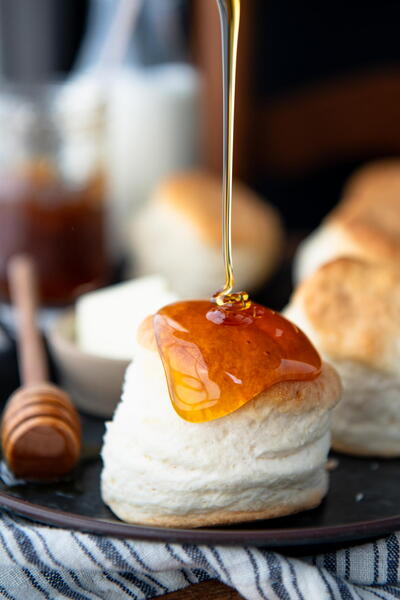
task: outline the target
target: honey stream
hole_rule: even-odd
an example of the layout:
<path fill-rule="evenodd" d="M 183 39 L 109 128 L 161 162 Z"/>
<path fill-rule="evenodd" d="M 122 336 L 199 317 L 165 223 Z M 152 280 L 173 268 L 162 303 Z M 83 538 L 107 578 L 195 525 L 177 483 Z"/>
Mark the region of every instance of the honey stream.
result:
<path fill-rule="evenodd" d="M 165 371 L 172 404 L 177 413 L 187 421 L 204 422 L 222 417 L 235 411 L 271 386 L 282 381 L 313 379 L 319 375 L 321 367 L 320 357 L 305 335 L 294 325 L 277 313 L 251 301 L 247 292 L 234 292 L 234 280 L 231 235 L 233 171 L 234 119 L 237 50 L 240 15 L 240 0 L 217 0 L 221 24 L 223 68 L 223 111 L 224 119 L 222 218 L 222 236 L 225 271 L 225 285 L 210 300 L 184 301 L 169 305 L 161 309 L 153 318 L 153 325 L 159 351 Z"/>
<path fill-rule="evenodd" d="M 231 232 L 232 212 L 233 166 L 234 132 L 234 122 L 236 79 L 237 50 L 240 19 L 240 0 L 217 0 L 220 17 L 221 27 L 222 55 L 223 87 L 223 177 L 222 210 L 222 239 L 225 270 L 225 284 L 223 289 L 217 292 L 214 296 L 217 304 L 221 306 L 228 304 L 237 304 L 249 307 L 249 298 L 246 292 L 233 293 L 234 281 Z"/>

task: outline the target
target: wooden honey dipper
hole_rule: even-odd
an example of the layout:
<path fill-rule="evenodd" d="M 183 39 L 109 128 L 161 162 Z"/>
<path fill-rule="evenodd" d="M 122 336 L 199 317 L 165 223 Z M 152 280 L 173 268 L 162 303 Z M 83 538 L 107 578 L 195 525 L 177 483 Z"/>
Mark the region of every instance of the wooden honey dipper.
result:
<path fill-rule="evenodd" d="M 81 442 L 81 428 L 77 411 L 66 393 L 49 382 L 45 350 L 36 320 L 38 303 L 36 275 L 33 263 L 29 256 L 20 255 L 10 259 L 8 273 L 11 298 L 17 314 L 17 335 L 18 359 L 22 386 L 9 399 L 3 413 L 1 428 L 1 438 L 4 458 L 16 477 L 28 480 L 52 480 L 68 473 L 75 465 L 79 459 Z"/>

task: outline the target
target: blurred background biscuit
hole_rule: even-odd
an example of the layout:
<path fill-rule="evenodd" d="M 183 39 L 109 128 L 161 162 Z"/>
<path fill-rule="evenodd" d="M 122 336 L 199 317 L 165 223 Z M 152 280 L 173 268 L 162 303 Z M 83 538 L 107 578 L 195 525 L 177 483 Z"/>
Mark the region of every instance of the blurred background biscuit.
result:
<path fill-rule="evenodd" d="M 160 183 L 148 203 L 132 220 L 129 238 L 131 249 L 132 271 L 140 275 L 157 273 L 165 277 L 171 288 L 184 298 L 208 297 L 224 283 L 224 270 L 221 247 L 221 183 L 219 178 L 204 171 L 192 171 L 175 175 Z M 237 285 L 247 290 L 253 290 L 264 284 L 279 264 L 283 246 L 283 232 L 280 217 L 275 209 L 247 186 L 236 180 L 233 193 L 232 240 L 234 251 L 234 265 Z"/>
<path fill-rule="evenodd" d="M 340 258 L 326 264 L 316 271 L 297 288 L 284 314 L 300 327 L 311 339 L 324 358 L 333 364 L 341 377 L 344 390 L 342 400 L 333 413 L 332 431 L 334 449 L 358 455 L 400 456 L 400 266 L 367 263 L 356 258 Z"/>

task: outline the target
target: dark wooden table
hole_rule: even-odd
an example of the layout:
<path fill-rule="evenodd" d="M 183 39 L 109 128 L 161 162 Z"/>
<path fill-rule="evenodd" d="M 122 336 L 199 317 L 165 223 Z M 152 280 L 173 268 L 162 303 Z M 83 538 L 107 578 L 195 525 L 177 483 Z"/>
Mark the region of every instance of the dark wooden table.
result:
<path fill-rule="evenodd" d="M 243 597 L 238 594 L 235 590 L 215 580 L 211 580 L 203 583 L 191 586 L 183 590 L 162 596 L 163 599 L 168 600 L 243 600 Z"/>

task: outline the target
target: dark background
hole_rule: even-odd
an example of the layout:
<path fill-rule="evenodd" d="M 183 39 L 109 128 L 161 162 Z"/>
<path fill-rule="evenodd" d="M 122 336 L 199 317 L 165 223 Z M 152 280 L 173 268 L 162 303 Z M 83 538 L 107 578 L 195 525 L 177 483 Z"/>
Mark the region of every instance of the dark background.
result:
<path fill-rule="evenodd" d="M 400 43 L 398 37 L 400 18 L 400 1 L 353 1 L 329 3 L 314 2 L 246 0 L 241 10 L 253 7 L 251 28 L 244 43 L 251 48 L 250 76 L 246 84 L 249 88 L 247 107 L 239 103 L 238 111 L 247 111 L 248 142 L 241 141 L 244 158 L 238 157 L 236 163 L 238 173 L 279 206 L 289 227 L 308 229 L 314 227 L 339 198 L 343 183 L 354 168 L 368 160 L 400 153 L 400 112 L 396 119 L 396 107 L 400 105 Z M 88 0 L 0 0 L 0 56 L 2 73 L 9 79 L 35 80 L 68 72 L 72 66 L 87 24 Z M 333 94 L 338 93 L 342 101 L 340 115 L 333 120 L 328 113 L 325 119 L 314 120 L 312 107 L 326 101 L 326 85 L 331 85 Z M 313 145 L 313 135 L 316 140 L 315 152 L 308 155 L 296 163 L 296 153 L 289 162 L 281 158 L 292 154 L 294 145 Z M 360 77 L 367 83 L 357 101 L 346 99 L 347 92 Z M 188 30 L 188 39 L 204 25 L 192 18 Z M 302 93 L 315 96 L 301 109 Z M 206 120 L 204 126 L 208 136 L 213 135 L 214 126 Z M 213 160 L 209 159 L 207 145 L 204 151 L 205 163 L 215 167 Z M 188 0 L 188 11 L 195 7 L 196 0 Z M 291 120 L 284 117 L 287 105 L 292 114 Z M 321 127 L 326 133 L 327 142 L 321 141 Z M 393 127 L 389 118 L 383 115 L 389 111 L 393 116 Z M 371 124 L 378 133 L 367 135 Z M 279 130 L 282 130 L 282 148 L 276 151 L 280 143 Z M 353 122 L 358 131 L 350 136 Z M 385 91 L 380 94 L 379 85 L 385 85 Z M 380 72 L 386 73 L 381 84 Z M 332 95 L 332 104 L 334 113 L 335 101 Z M 373 79 L 368 85 L 369 73 Z M 276 128 L 279 134 L 271 133 Z"/>
<path fill-rule="evenodd" d="M 400 2 L 393 0 L 372 1 L 302 2 L 291 0 L 268 1 L 257 0 L 257 52 L 260 58 L 257 67 L 256 85 L 258 93 L 262 95 L 277 95 L 332 76 L 353 73 L 354 69 L 370 69 L 393 63 L 398 63 L 400 59 L 400 49 L 399 36 Z"/>
<path fill-rule="evenodd" d="M 390 77 L 399 77 L 400 49 L 398 30 L 400 15 L 400 3 L 396 1 L 379 1 L 297 2 L 293 0 L 266 1 L 257 0 L 256 36 L 255 40 L 256 72 L 254 79 L 254 95 L 273 102 L 286 101 L 297 94 L 314 87 L 317 96 L 320 86 L 327 84 L 352 87 L 352 78 L 361 75 L 367 82 L 369 75 L 390 71 Z M 399 129 L 393 126 L 393 142 L 382 131 L 382 141 L 376 138 L 342 153 L 333 151 L 331 156 L 309 164 L 293 174 L 290 169 L 279 174 L 267 165 L 257 176 L 258 185 L 282 208 L 289 226 L 306 228 L 315 227 L 326 213 L 338 201 L 344 183 L 353 170 L 367 161 L 399 153 Z M 379 112 L 385 110 L 385 99 L 382 94 L 382 105 L 377 104 L 364 90 L 359 107 L 348 105 L 346 121 L 338 132 L 345 140 L 347 127 L 351 127 L 352 113 L 372 105 L 363 125 L 367 129 L 373 121 L 381 119 Z M 380 78 L 367 89 L 379 97 Z M 400 102 L 397 89 L 392 98 L 392 104 Z M 330 122 L 329 114 L 324 125 L 329 134 Z"/>

